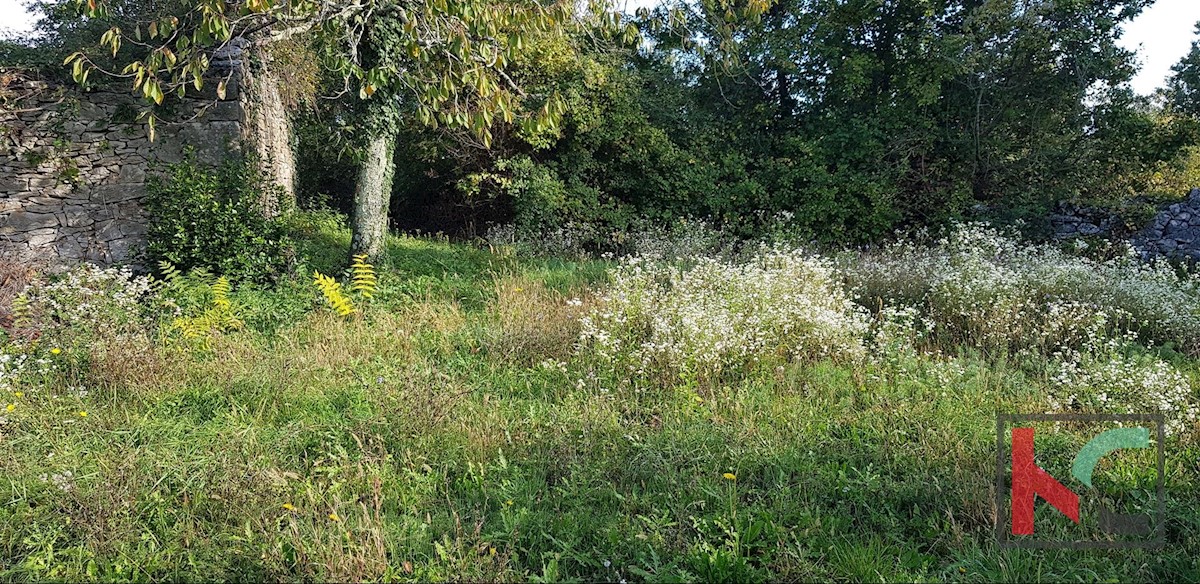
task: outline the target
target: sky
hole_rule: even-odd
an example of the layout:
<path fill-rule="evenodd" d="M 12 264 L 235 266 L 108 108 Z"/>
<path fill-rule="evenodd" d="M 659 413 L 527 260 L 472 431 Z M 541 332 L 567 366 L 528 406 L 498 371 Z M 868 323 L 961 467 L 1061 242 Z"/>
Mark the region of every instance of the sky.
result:
<path fill-rule="evenodd" d="M 1137 51 L 1141 65 L 1140 73 L 1133 81 L 1133 88 L 1140 94 L 1149 94 L 1162 84 L 1170 72 L 1170 67 L 1187 54 L 1194 36 L 1194 26 L 1200 19 L 1200 0 L 1159 0 L 1126 26 L 1121 42 L 1126 48 Z M 23 8 L 23 0 L 0 0 L 0 29 L 8 29 L 18 32 L 29 31 L 35 18 Z M 658 0 L 626 0 L 626 9 L 631 11 L 640 6 L 653 6 Z"/>

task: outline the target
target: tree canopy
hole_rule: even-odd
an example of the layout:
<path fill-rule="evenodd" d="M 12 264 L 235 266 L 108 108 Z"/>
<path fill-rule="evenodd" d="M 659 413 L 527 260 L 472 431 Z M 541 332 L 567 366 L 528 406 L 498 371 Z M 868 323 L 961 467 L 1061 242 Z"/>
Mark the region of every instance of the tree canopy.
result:
<path fill-rule="evenodd" d="M 657 221 L 702 216 L 742 234 L 758 233 L 781 220 L 803 237 L 832 241 L 866 240 L 902 227 L 982 214 L 995 220 L 1039 217 L 1058 199 L 1111 202 L 1163 187 L 1163 166 L 1177 165 L 1195 139 L 1197 49 L 1177 66 L 1163 105 L 1134 95 L 1128 84 L 1137 69 L 1134 55 L 1117 44 L 1123 27 L 1153 0 L 736 0 L 672 1 L 625 16 L 605 2 L 536 1 L 352 0 L 277 2 L 270 0 L 68 0 L 89 18 L 79 21 L 63 16 L 66 4 L 51 4 L 65 61 L 81 83 L 98 72 L 124 79 L 151 103 L 204 88 L 214 55 L 236 41 L 259 47 L 289 39 L 321 65 L 321 100 L 297 115 L 299 139 L 349 144 L 357 157 L 327 160 L 327 149 L 301 151 L 309 188 L 333 193 L 336 205 L 351 211 L 374 188 L 373 209 L 392 207 L 398 224 L 415 228 L 436 215 L 439 226 L 472 231 L 482 222 L 514 221 L 532 231 L 587 224 L 593 233 L 611 233 L 637 218 Z M 90 34 L 105 49 L 100 53 L 77 40 Z"/>

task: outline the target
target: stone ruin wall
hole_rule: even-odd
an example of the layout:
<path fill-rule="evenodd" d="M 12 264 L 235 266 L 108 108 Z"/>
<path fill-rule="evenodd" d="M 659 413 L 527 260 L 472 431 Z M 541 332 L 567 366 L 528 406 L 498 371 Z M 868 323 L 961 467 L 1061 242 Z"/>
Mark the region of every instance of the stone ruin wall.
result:
<path fill-rule="evenodd" d="M 206 94 L 175 101 L 167 110 L 167 121 L 156 124 L 155 142 L 149 142 L 146 124 L 135 119 L 139 103 L 129 92 L 107 89 L 86 92 L 0 71 L 0 253 L 15 254 L 22 260 L 58 264 L 88 261 L 103 264 L 135 262 L 144 241 L 146 218 L 141 205 L 148 176 L 183 158 L 186 149 L 192 149 L 198 162 L 215 166 L 247 145 L 254 149 L 268 172 L 290 197 L 293 192 L 294 165 L 285 112 L 276 89 L 256 93 L 248 75 L 234 74 L 223 99 L 218 99 L 210 83 Z M 264 210 L 272 213 L 278 206 L 278 201 L 264 201 Z M 241 67 L 235 60 L 226 67 Z"/>
<path fill-rule="evenodd" d="M 1131 244 L 1143 260 L 1148 261 L 1158 258 L 1168 258 L 1195 262 L 1200 261 L 1200 188 L 1191 190 L 1186 200 L 1170 204 L 1159 209 L 1152 222 L 1129 238 Z M 1119 217 L 1100 210 L 1067 204 L 1062 204 L 1054 215 L 1050 217 L 1057 238 L 1070 238 L 1084 236 L 1111 237 L 1122 223 Z"/>

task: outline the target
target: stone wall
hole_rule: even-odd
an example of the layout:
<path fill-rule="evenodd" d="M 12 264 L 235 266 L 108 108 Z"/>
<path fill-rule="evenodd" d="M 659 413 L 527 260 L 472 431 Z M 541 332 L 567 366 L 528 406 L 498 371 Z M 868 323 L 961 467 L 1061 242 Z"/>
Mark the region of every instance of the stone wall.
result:
<path fill-rule="evenodd" d="M 1192 189 L 1187 200 L 1169 205 L 1158 213 L 1151 224 L 1134 236 L 1132 243 L 1144 259 L 1150 259 L 1156 257 L 1168 257 L 1200 262 L 1200 189 Z"/>
<path fill-rule="evenodd" d="M 213 74 L 233 77 L 222 99 L 215 96 L 215 80 L 206 87 L 208 93 L 168 103 L 156 128 L 155 142 L 149 141 L 146 124 L 135 119 L 140 102 L 133 95 L 115 88 L 82 92 L 74 86 L 57 85 L 12 72 L 0 72 L 0 251 L 53 264 L 87 261 L 105 264 L 135 261 L 146 230 L 146 219 L 141 206 L 147 176 L 183 159 L 185 150 L 191 149 L 200 163 L 214 165 L 244 148 L 257 153 L 269 172 L 290 196 L 294 174 L 287 116 L 278 98 L 260 103 L 254 100 L 261 95 L 272 96 L 270 89 L 254 91 L 250 72 L 266 69 L 243 65 L 240 50 L 219 63 Z M 263 201 L 268 213 L 278 207 L 278 201 Z"/>
<path fill-rule="evenodd" d="M 1050 220 L 1056 237 L 1063 238 L 1082 236 L 1107 236 L 1111 234 L 1115 226 L 1121 223 L 1118 216 L 1095 208 L 1073 204 L 1068 202 L 1060 202 L 1051 216 Z"/>
<path fill-rule="evenodd" d="M 173 119 L 190 121 L 159 124 L 155 143 L 149 142 L 146 125 L 136 119 L 137 103 L 129 93 L 105 90 L 84 93 L 72 88 L 17 76 L 9 79 L 5 90 L 18 97 L 0 115 L 0 244 L 24 258 L 37 258 L 53 262 L 85 260 L 103 263 L 123 262 L 132 259 L 146 230 L 141 204 L 147 175 L 164 164 L 182 160 L 185 147 L 194 148 L 198 160 L 212 164 L 220 163 L 241 137 L 243 111 L 236 91 L 226 93 L 226 100 L 194 100 L 178 104 Z"/>
<path fill-rule="evenodd" d="M 1167 258 L 1200 261 L 1200 189 L 1192 189 L 1186 200 L 1161 207 L 1152 222 L 1129 237 L 1129 241 L 1142 259 L 1148 261 L 1157 258 Z M 1063 202 L 1050 217 L 1055 236 L 1061 238 L 1070 238 L 1082 236 L 1112 237 L 1121 235 L 1124 223 L 1118 215 L 1102 210 Z"/>

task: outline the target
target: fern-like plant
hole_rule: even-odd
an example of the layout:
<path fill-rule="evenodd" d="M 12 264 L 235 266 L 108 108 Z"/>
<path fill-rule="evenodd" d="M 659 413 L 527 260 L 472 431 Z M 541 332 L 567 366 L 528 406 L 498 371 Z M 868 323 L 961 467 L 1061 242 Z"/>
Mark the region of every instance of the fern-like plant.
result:
<path fill-rule="evenodd" d="M 344 317 L 349 316 L 357 311 L 352 300 L 342 291 L 341 284 L 331 277 L 314 271 L 314 284 L 318 287 L 329 306 L 340 316 Z"/>
<path fill-rule="evenodd" d="M 213 298 L 213 304 L 215 307 L 227 310 L 231 308 L 232 304 L 230 297 L 232 291 L 232 287 L 229 281 L 226 277 L 222 276 L 217 279 L 215 283 L 211 286 L 211 290 Z"/>
<path fill-rule="evenodd" d="M 200 340 L 207 344 L 212 335 L 241 329 L 245 323 L 236 315 L 231 297 L 232 286 L 228 279 L 222 276 L 218 278 L 209 285 L 211 299 L 208 306 L 199 315 L 178 317 L 173 320 L 171 327 L 187 339 Z M 175 272 L 164 281 L 170 282 L 179 279 L 179 273 Z"/>
<path fill-rule="evenodd" d="M 354 258 L 351 266 L 352 280 L 350 290 L 368 299 L 372 297 L 377 288 L 377 274 L 372 264 L 366 262 L 367 254 L 359 254 L 352 257 Z"/>
<path fill-rule="evenodd" d="M 32 310 L 30 301 L 27 295 L 22 294 L 14 298 L 11 306 L 14 329 L 19 330 L 27 328 L 32 324 Z"/>
<path fill-rule="evenodd" d="M 165 260 L 158 263 L 162 281 L 170 282 L 175 280 L 183 275 L 181 271 L 176 266 Z"/>

